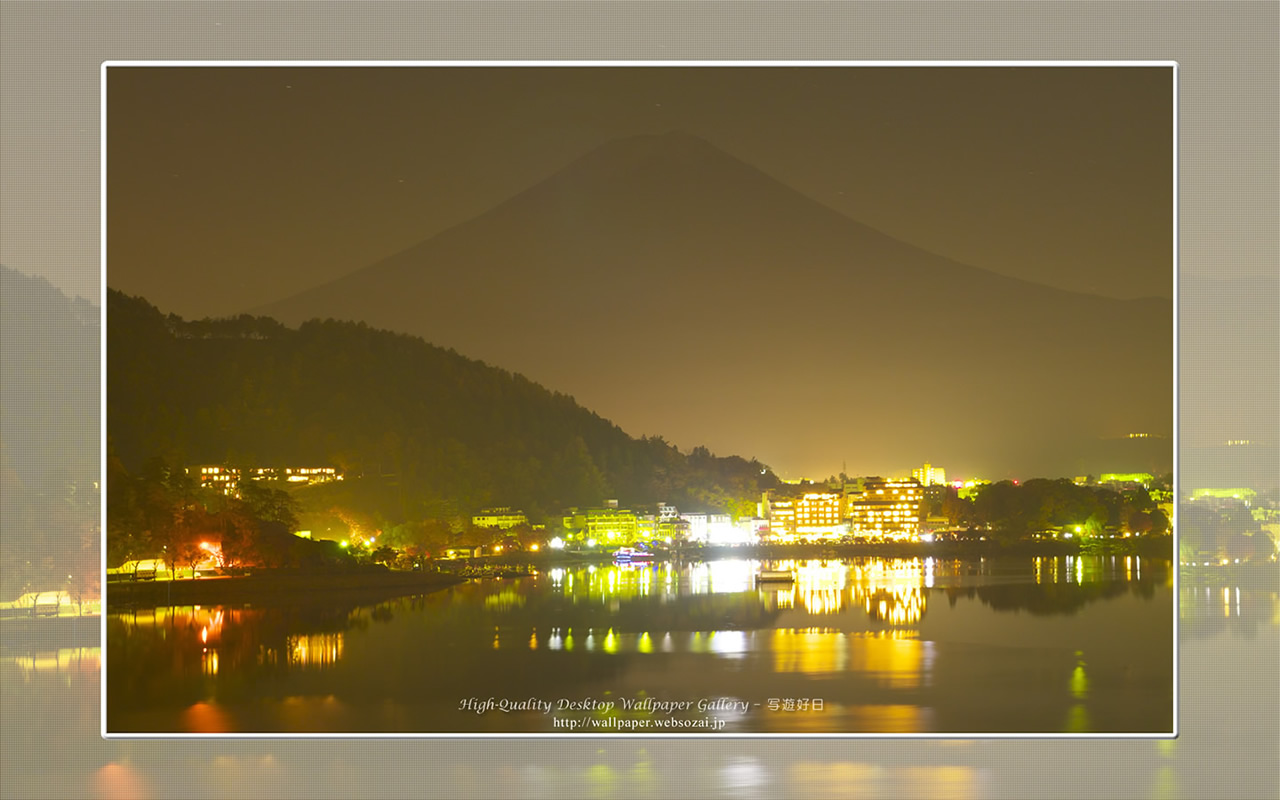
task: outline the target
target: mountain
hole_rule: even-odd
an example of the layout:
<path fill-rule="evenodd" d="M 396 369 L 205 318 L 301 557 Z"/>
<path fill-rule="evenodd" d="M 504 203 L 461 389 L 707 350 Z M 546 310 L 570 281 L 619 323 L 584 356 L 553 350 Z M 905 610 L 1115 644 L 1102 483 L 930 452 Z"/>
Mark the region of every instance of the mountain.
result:
<path fill-rule="evenodd" d="M 69 298 L 42 278 L 29 276 L 0 264 L 0 408 L 0 454 L 5 475 L 32 489 L 51 481 L 59 483 L 97 480 L 99 470 L 100 364 L 99 308 L 82 298 Z"/>
<path fill-rule="evenodd" d="M 107 421 L 111 460 L 133 475 L 150 471 L 155 457 L 171 465 L 222 464 L 241 467 L 338 466 L 346 473 L 345 492 L 310 492 L 316 511 L 334 505 L 380 516 L 389 523 L 464 516 L 488 505 L 516 506 L 540 520 L 570 505 L 596 505 L 610 497 L 632 505 L 667 501 L 689 510 L 724 509 L 735 503 L 753 508 L 760 491 L 777 483 L 761 463 L 733 457 L 717 458 L 704 449 L 685 455 L 660 439 L 634 439 L 600 416 L 523 378 L 406 336 L 348 322 L 308 322 L 295 331 L 265 317 L 192 322 L 165 315 L 145 301 L 110 290 L 107 305 L 108 354 Z"/>
<path fill-rule="evenodd" d="M 1091 466 L 1079 444 L 1133 432 L 1172 433 L 1172 302 L 1160 300 L 1114 300 L 1027 283 L 934 255 L 847 218 L 696 137 L 680 133 L 612 141 L 477 218 L 340 279 L 256 310 L 293 325 L 314 317 L 354 320 L 415 335 L 522 374 L 570 395 L 634 433 L 660 433 L 685 446 L 702 441 L 718 451 L 745 452 L 776 465 L 812 465 L 817 453 L 832 471 L 846 458 L 854 474 L 908 468 L 928 459 L 958 473 L 1063 475 Z"/>
<path fill-rule="evenodd" d="M 0 586 L 4 586 L 3 600 L 11 600 L 26 588 L 88 590 L 98 582 L 101 534 L 99 527 L 100 433 L 100 340 L 98 307 L 81 298 L 69 298 L 46 281 L 0 265 Z"/>

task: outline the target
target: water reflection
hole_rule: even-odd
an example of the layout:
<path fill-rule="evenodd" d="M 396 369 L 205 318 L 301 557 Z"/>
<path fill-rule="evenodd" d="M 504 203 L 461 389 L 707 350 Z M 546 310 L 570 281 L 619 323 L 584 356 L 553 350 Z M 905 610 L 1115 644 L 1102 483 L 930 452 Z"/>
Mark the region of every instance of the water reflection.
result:
<path fill-rule="evenodd" d="M 97 671 L 59 671 L 75 661 L 75 655 L 40 656 L 41 663 L 62 666 L 38 671 L 22 667 L 35 651 L 6 637 L 0 654 L 5 716 L 25 721 L 18 735 L 5 737 L 4 796 L 172 797 L 196 793 L 219 797 L 336 796 L 380 791 L 385 796 L 476 797 L 654 796 L 805 797 L 1027 797 L 1043 795 L 1045 785 L 1070 785 L 1075 796 L 1140 797 L 1276 797 L 1276 775 L 1262 766 L 1274 761 L 1275 656 L 1280 625 L 1280 594 L 1273 583 L 1259 587 L 1205 575 L 1189 581 L 1184 573 L 1178 613 L 1182 635 L 1182 737 L 1176 741 L 1116 740 L 1021 742 L 1017 748 L 1026 758 L 1009 759 L 1006 742 L 860 740 L 851 759 L 849 742 L 826 739 L 698 741 L 704 760 L 689 762 L 687 740 L 596 739 L 594 758 L 557 740 L 530 741 L 513 755 L 498 755 L 460 743 L 438 742 L 448 766 L 424 783 L 418 758 L 422 742 L 378 740 L 374 742 L 225 740 L 198 743 L 199 753 L 181 744 L 99 740 Z M 306 730 L 300 719 L 332 707 L 331 718 L 340 719 L 340 702 L 319 695 L 292 703 L 300 723 L 290 729 Z M 1234 720 L 1233 730 L 1272 732 L 1235 738 L 1236 755 L 1224 761 L 1216 743 L 1224 719 Z M 772 730 L 822 730 L 816 714 L 771 717 Z M 949 603 L 936 601 L 921 631 L 887 630 L 874 635 L 920 635 L 931 645 L 929 623 L 947 619 Z M 926 730 L 942 730 L 945 716 L 924 709 L 911 724 Z M 1098 769 L 1051 768 L 1065 748 L 1072 751 L 1071 764 L 1086 759 Z M 1086 699 L 1094 699 L 1093 656 L 1086 650 Z M 831 704 L 841 717 L 849 711 L 870 720 L 868 706 Z M 1066 698 L 1077 659 L 1071 657 L 1060 680 Z M 1140 598 L 1132 594 L 1096 603 L 1101 609 Z M 650 653 L 657 653 L 664 634 L 650 632 Z M 956 608 L 991 608 L 962 596 Z M 86 667 L 93 662 L 92 646 L 80 654 Z M 1073 704 L 1068 704 L 1058 722 L 1064 730 Z M 945 677 L 947 667 L 939 660 L 932 672 Z M 48 743 L 64 741 L 77 746 L 51 749 Z M 538 639 L 544 642 L 549 629 L 539 627 Z M 1050 622 L 1071 617 L 1036 617 Z"/>
<path fill-rule="evenodd" d="M 289 654 L 289 662 L 291 666 L 324 668 L 336 664 L 342 657 L 344 642 L 344 633 L 338 632 L 292 636 L 288 638 L 286 644 Z"/>
<path fill-rule="evenodd" d="M 1213 580 L 1186 582 L 1180 587 L 1178 609 L 1180 635 L 1185 638 L 1210 638 L 1226 632 L 1247 640 L 1255 639 L 1260 629 L 1280 627 L 1280 592 L 1256 590 Z"/>
<path fill-rule="evenodd" d="M 22 674 L 24 681 L 29 681 L 34 675 L 59 675 L 70 674 L 97 675 L 101 665 L 101 653 L 99 647 L 75 647 L 46 650 L 31 650 L 9 655 L 3 660 L 14 666 Z"/>
<path fill-rule="evenodd" d="M 109 616 L 108 724 L 110 730 L 550 731 L 554 714 L 460 714 L 456 706 L 466 697 L 609 697 L 611 701 L 733 696 L 754 710 L 724 717 L 724 729 L 744 731 L 1125 730 L 1166 730 L 1171 690 L 1171 644 L 1122 634 L 1124 629 L 1157 629 L 1171 620 L 1168 566 L 1144 563 L 1140 581 L 1132 561 L 1091 558 L 999 560 L 884 559 L 744 560 L 616 566 L 561 566 L 525 578 L 475 580 L 442 592 L 361 606 L 317 605 L 154 609 Z M 1038 623 L 1029 637 L 1014 611 L 1069 620 L 1100 604 L 1121 604 L 1081 622 Z M 764 714 L 769 701 L 822 701 L 821 713 Z M 790 572 L 794 580 L 761 584 L 756 577 L 764 569 Z M 1095 651 L 1101 654 L 1104 692 L 1092 691 Z"/>

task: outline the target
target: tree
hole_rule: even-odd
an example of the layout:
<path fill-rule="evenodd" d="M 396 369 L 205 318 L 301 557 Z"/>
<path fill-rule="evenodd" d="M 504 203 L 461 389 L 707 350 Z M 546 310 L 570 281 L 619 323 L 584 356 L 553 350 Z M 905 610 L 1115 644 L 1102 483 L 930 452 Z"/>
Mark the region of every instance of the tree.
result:
<path fill-rule="evenodd" d="M 970 500 L 959 497 L 957 490 L 953 488 L 949 488 L 942 502 L 942 513 L 952 526 L 962 526 L 971 527 L 975 520 L 975 513 L 973 505 Z"/>
<path fill-rule="evenodd" d="M 241 499 L 255 518 L 265 522 L 279 523 L 291 532 L 297 528 L 298 503 L 287 491 L 272 488 L 251 480 L 241 481 L 240 490 Z"/>
<path fill-rule="evenodd" d="M 439 519 L 425 519 L 386 528 L 382 539 L 387 545 L 403 549 L 415 556 L 437 554 L 448 546 L 454 536 L 448 523 Z"/>
<path fill-rule="evenodd" d="M 377 548 L 369 555 L 372 562 L 387 565 L 395 561 L 399 553 L 394 548 L 384 545 Z"/>
<path fill-rule="evenodd" d="M 504 533 L 501 529 L 483 527 L 471 525 L 459 536 L 459 543 L 464 546 L 486 546 L 500 543 L 504 538 Z"/>
<path fill-rule="evenodd" d="M 1025 532 L 1027 528 L 1027 516 L 1021 502 L 1022 498 L 1017 486 L 1008 480 L 982 487 L 974 501 L 974 509 L 979 521 L 991 525 L 993 529 L 1009 536 L 1015 536 Z"/>
<path fill-rule="evenodd" d="M 201 546 L 198 536 L 174 540 L 174 545 L 169 551 L 174 566 L 192 569 L 192 577 L 194 578 L 195 566 L 205 559 L 209 555 Z M 171 578 L 175 578 L 179 575 L 176 570 L 171 569 Z"/>
<path fill-rule="evenodd" d="M 256 546 L 257 522 L 243 505 L 237 505 L 228 508 L 216 515 L 217 525 L 220 529 L 221 557 L 221 566 L 231 568 L 260 563 L 260 558 Z"/>
<path fill-rule="evenodd" d="M 505 532 L 505 538 L 513 540 L 517 549 L 528 550 L 535 545 L 540 547 L 546 544 L 546 530 L 536 531 L 530 525 L 526 523 L 514 526 Z"/>

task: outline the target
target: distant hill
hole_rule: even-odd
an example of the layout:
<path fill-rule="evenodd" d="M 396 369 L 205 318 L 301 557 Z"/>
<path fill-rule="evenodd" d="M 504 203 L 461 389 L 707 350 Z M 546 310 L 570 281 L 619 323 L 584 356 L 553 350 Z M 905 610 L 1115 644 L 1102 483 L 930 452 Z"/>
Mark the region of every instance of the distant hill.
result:
<path fill-rule="evenodd" d="M 48 482 L 89 481 L 98 479 L 100 459 L 100 339 L 98 307 L 82 298 L 69 298 L 44 280 L 0 265 L 0 408 L 0 469 L 23 486 L 36 487 Z"/>
<path fill-rule="evenodd" d="M 100 308 L 81 298 L 69 298 L 42 278 L 32 277 L 0 265 L 0 596 L 0 600 L 11 601 L 26 588 L 32 590 L 63 589 L 94 594 L 100 562 L 100 494 L 96 490 L 100 476 Z"/>
<path fill-rule="evenodd" d="M 684 446 L 701 441 L 722 452 L 748 449 L 770 463 L 808 464 L 820 453 L 835 471 L 843 457 L 853 472 L 905 469 L 926 458 L 957 473 L 999 476 L 1060 475 L 1097 468 L 1080 445 L 1137 431 L 1172 436 L 1172 302 L 1158 299 L 1119 300 L 1062 291 L 1002 276 L 924 251 L 835 212 L 699 138 L 679 133 L 611 141 L 502 205 L 378 263 L 258 310 L 294 325 L 311 318 L 348 319 L 424 337 L 567 392 L 634 433 L 659 432 Z"/>
<path fill-rule="evenodd" d="M 398 505 L 388 516 L 413 519 L 469 512 L 491 504 L 517 506 L 536 516 L 556 514 L 565 506 L 597 504 L 616 497 L 625 505 L 668 501 L 688 509 L 720 508 L 749 499 L 777 481 L 762 464 L 740 458 L 716 458 L 704 449 L 687 456 L 659 439 L 635 439 L 563 394 L 553 393 L 519 375 L 494 368 L 411 337 L 347 322 L 311 321 L 294 330 L 266 318 L 243 317 L 216 321 L 185 321 L 113 290 L 108 294 L 108 432 L 112 450 L 132 473 L 157 456 L 173 464 L 221 463 L 247 466 L 338 465 L 352 482 L 363 477 L 380 485 L 380 498 L 389 485 Z"/>

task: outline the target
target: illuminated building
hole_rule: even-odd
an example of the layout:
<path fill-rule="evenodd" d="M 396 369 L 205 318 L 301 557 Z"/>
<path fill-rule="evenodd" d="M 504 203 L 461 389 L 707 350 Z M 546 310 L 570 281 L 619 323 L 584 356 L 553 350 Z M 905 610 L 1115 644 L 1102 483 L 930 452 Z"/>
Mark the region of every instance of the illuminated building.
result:
<path fill-rule="evenodd" d="M 680 515 L 680 518 L 688 524 L 689 540 L 694 541 L 707 542 L 708 515 L 704 513 L 685 513 Z"/>
<path fill-rule="evenodd" d="M 847 510 L 851 530 L 879 534 L 901 534 L 914 535 L 919 531 L 922 503 L 922 488 L 916 480 L 894 480 L 868 479 L 862 482 L 862 491 L 848 495 Z"/>
<path fill-rule="evenodd" d="M 229 496 L 239 496 L 238 488 L 243 476 L 255 480 L 270 480 L 283 481 L 296 486 L 322 483 L 342 480 L 343 476 L 334 467 L 295 467 L 277 468 L 257 467 L 243 469 L 218 465 L 199 465 L 186 468 L 187 474 L 198 477 L 200 487 L 212 489 Z"/>
<path fill-rule="evenodd" d="M 912 471 L 912 478 L 918 482 L 922 487 L 927 487 L 946 483 L 946 479 L 945 470 L 940 467 L 936 467 L 926 462 L 922 467 Z"/>
<path fill-rule="evenodd" d="M 981 488 L 985 486 L 990 485 L 990 481 L 975 478 L 965 481 L 956 480 L 951 482 L 951 486 L 957 490 L 958 497 L 961 499 L 973 499 Z"/>
<path fill-rule="evenodd" d="M 1247 507 L 1251 506 L 1256 498 L 1257 492 L 1250 488 L 1241 487 L 1237 488 L 1200 488 L 1192 490 L 1190 500 L 1205 500 L 1209 501 L 1206 505 L 1213 507 L 1229 506 L 1237 502 L 1242 503 Z"/>
<path fill-rule="evenodd" d="M 766 493 L 762 506 L 768 520 L 770 537 L 776 539 L 785 539 L 796 536 L 797 531 L 797 501 L 790 499 L 771 499 Z"/>
<path fill-rule="evenodd" d="M 1146 473 L 1105 473 L 1100 476 L 1098 483 L 1103 485 L 1112 484 L 1119 486 L 1126 484 L 1140 485 L 1147 488 L 1153 481 L 1153 475 Z"/>
<path fill-rule="evenodd" d="M 477 527 L 490 528 L 502 530 L 507 530 L 522 525 L 528 524 L 527 516 L 521 511 L 506 507 L 484 509 L 472 517 L 472 524 Z"/>
<path fill-rule="evenodd" d="M 797 533 L 813 536 L 829 535 L 843 532 L 841 508 L 841 495 L 835 492 L 821 493 L 806 493 L 795 505 L 795 528 Z"/>
<path fill-rule="evenodd" d="M 742 525 L 734 525 L 730 516 L 726 514 L 701 514 L 693 513 L 679 515 L 687 527 L 688 540 L 713 545 L 730 545 L 751 543 L 757 540 L 754 528 L 749 523 Z"/>
<path fill-rule="evenodd" d="M 208 488 L 216 490 L 225 495 L 234 495 L 240 479 L 240 473 L 239 469 L 210 465 L 202 465 L 203 466 L 188 467 L 186 471 L 190 475 L 195 474 L 199 476 L 199 484 L 201 488 Z"/>
<path fill-rule="evenodd" d="M 632 510 L 616 508 L 616 501 L 611 502 L 615 504 L 608 507 L 578 510 L 572 508 L 563 518 L 563 526 L 566 531 L 566 538 L 572 538 L 584 541 L 594 540 L 605 544 L 626 544 L 636 541 L 640 530 L 639 520 Z"/>

